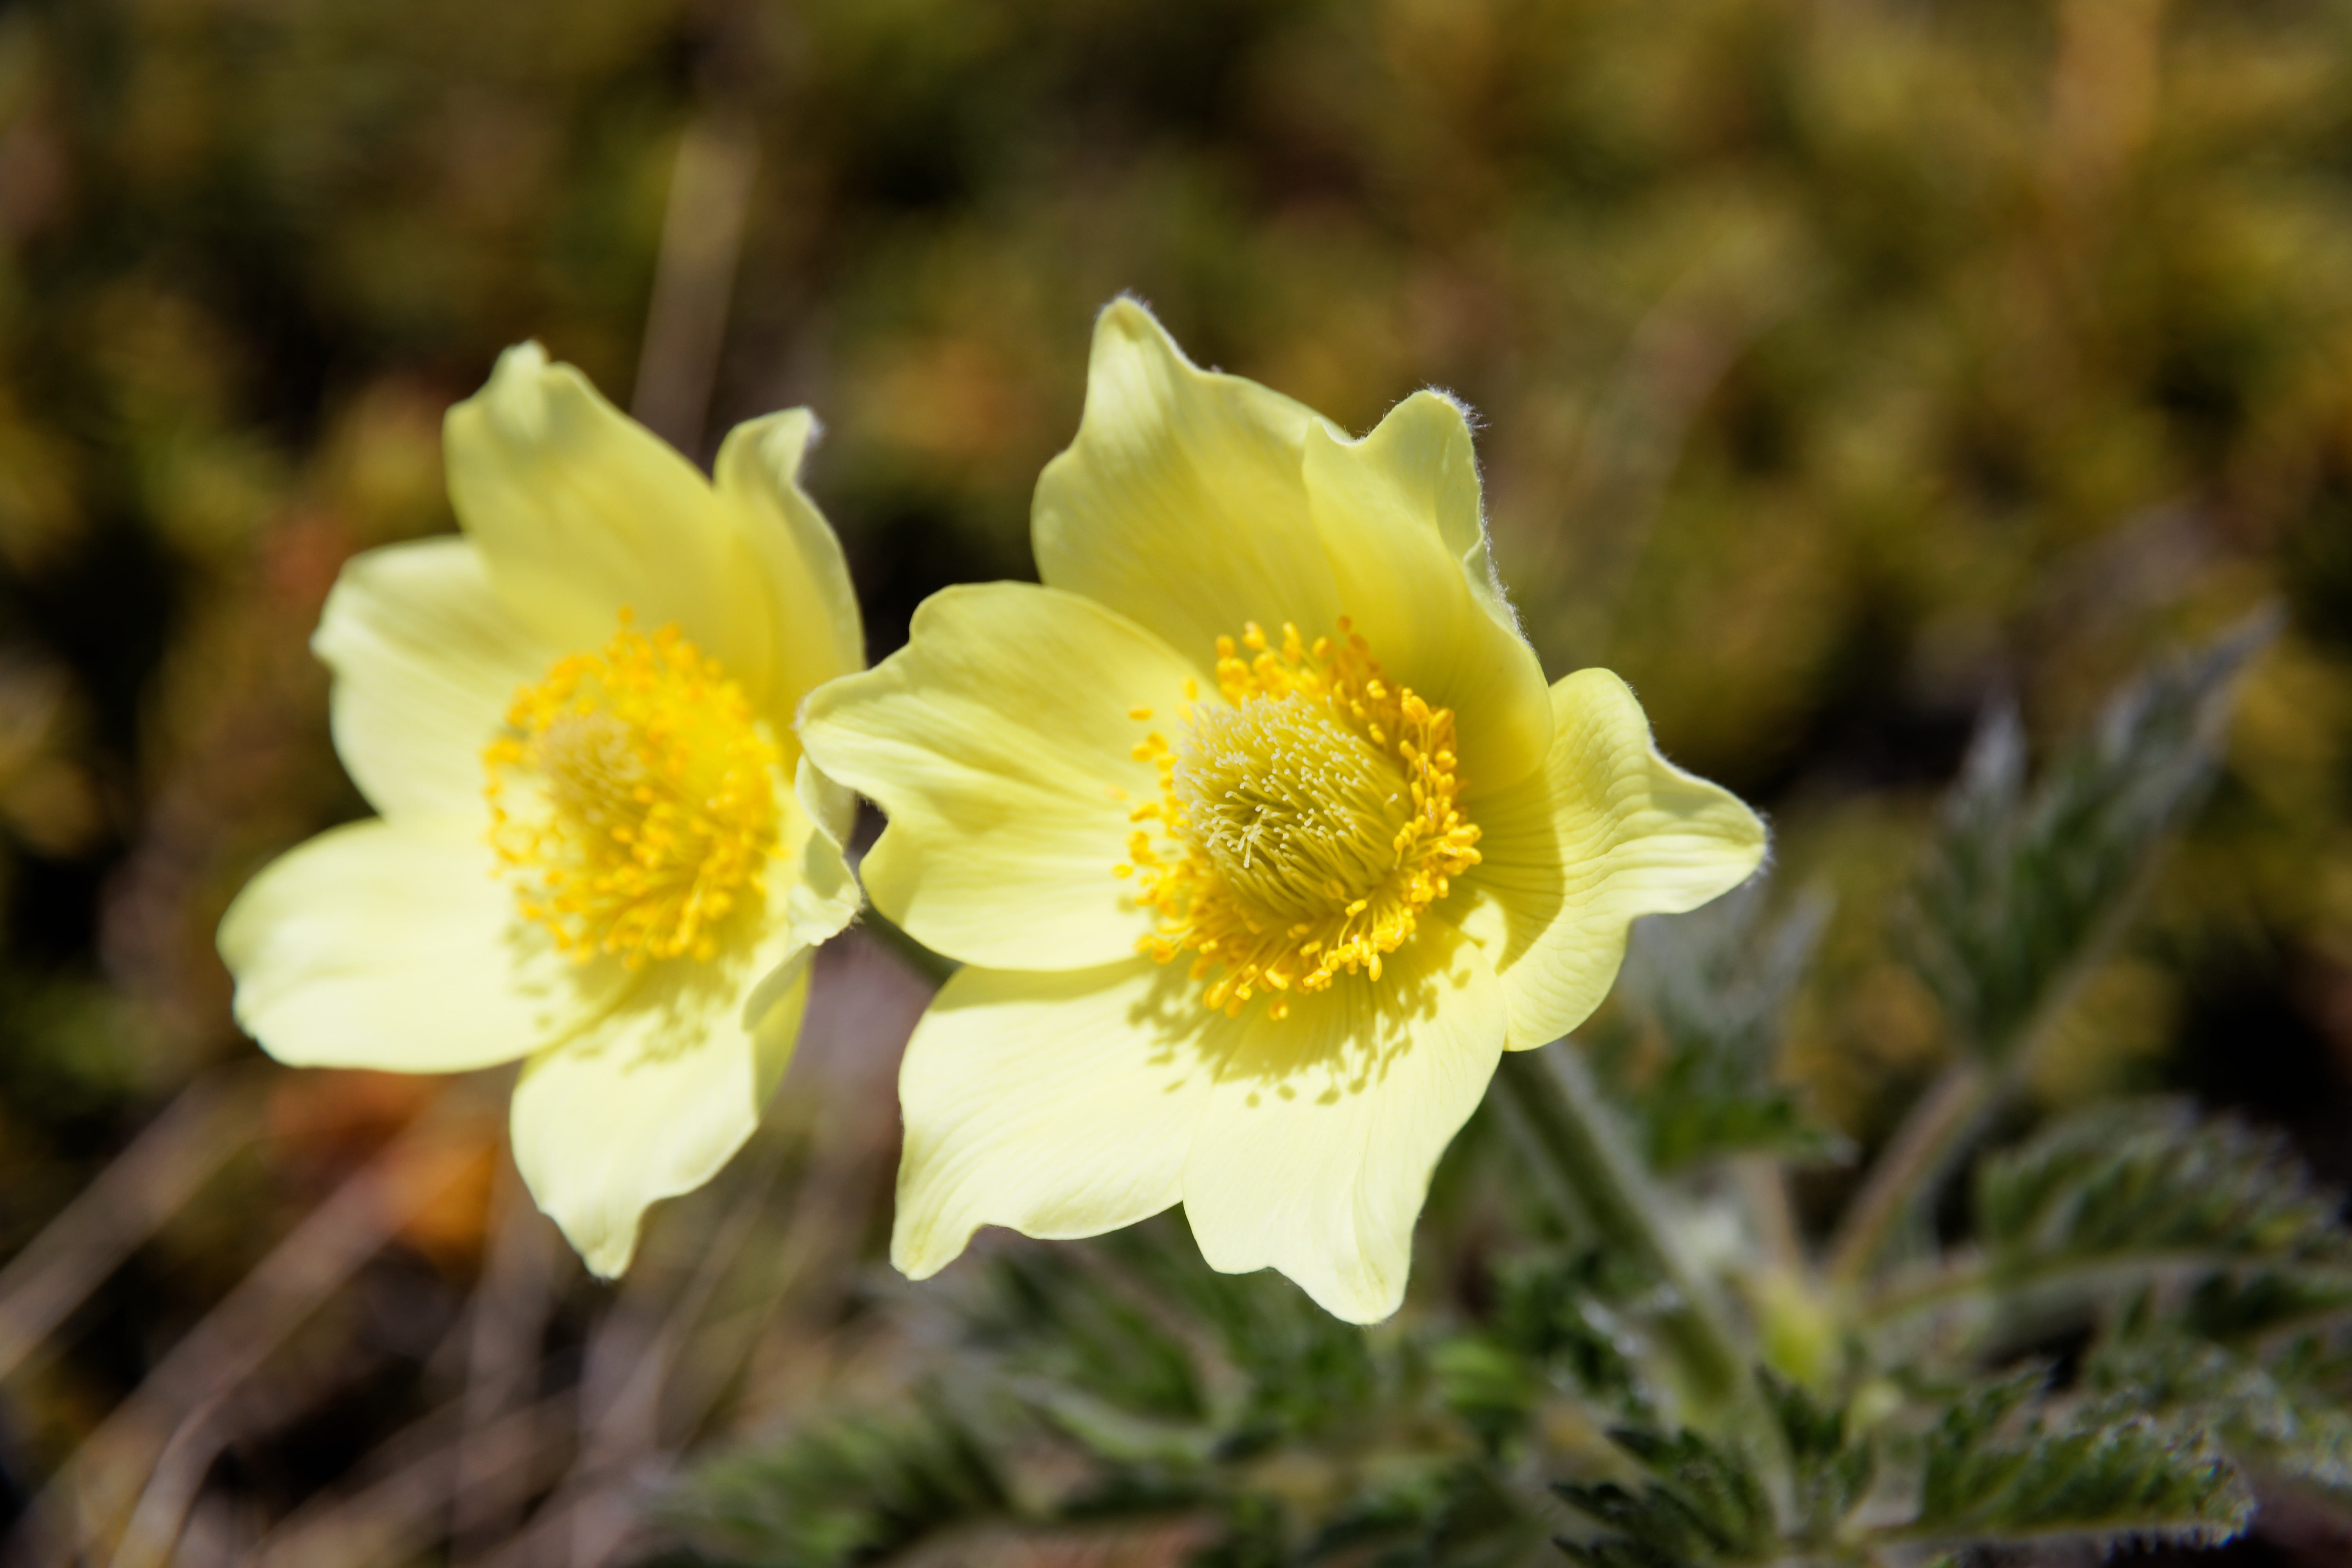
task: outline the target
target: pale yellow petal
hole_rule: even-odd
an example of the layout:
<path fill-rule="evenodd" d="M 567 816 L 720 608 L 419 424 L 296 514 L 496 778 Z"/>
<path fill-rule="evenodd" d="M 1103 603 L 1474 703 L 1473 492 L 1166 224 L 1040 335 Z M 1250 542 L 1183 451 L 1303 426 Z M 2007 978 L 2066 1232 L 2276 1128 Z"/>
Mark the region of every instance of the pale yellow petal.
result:
<path fill-rule="evenodd" d="M 1122 298 L 1105 310 L 1097 324 L 1081 426 L 1072 446 L 1048 464 L 1037 484 L 1032 545 L 1045 584 L 1095 598 L 1158 635 L 1187 660 L 1213 668 L 1216 637 L 1239 634 L 1248 620 L 1274 627 L 1293 620 L 1310 636 L 1330 628 L 1344 607 L 1310 518 L 1301 464 L 1306 432 L 1318 421 L 1312 411 L 1247 379 L 1202 371 L 1191 363 L 1140 303 Z"/>
<path fill-rule="evenodd" d="M 843 849 L 854 808 L 854 795 L 823 775 L 804 755 L 799 763 L 793 790 L 779 792 L 779 842 L 767 873 L 767 893 L 760 919 L 766 923 L 765 952 L 750 972 L 757 977 L 740 1012 L 741 1026 L 756 1032 L 767 1014 L 791 994 L 805 955 L 846 928 L 862 907 L 864 899 Z"/>
<path fill-rule="evenodd" d="M 1761 864 L 1767 849 L 1766 829 L 1754 813 L 1729 792 L 1675 768 L 1658 754 L 1640 705 L 1621 679 L 1606 670 L 1587 668 L 1553 687 L 1554 735 L 1544 772 L 1507 795 L 1478 805 L 1482 862 L 1455 886 L 1464 928 L 1482 945 L 1509 999 L 1511 1048 L 1539 1047 L 1578 1026 L 1605 997 L 1622 961 L 1630 921 L 1643 914 L 1686 911 L 1740 884 Z"/>
<path fill-rule="evenodd" d="M 1442 921 L 1425 921 L 1412 941 L 1388 958 L 1381 982 L 1345 977 L 1326 993 L 1295 999 L 1288 1017 L 1276 1021 L 1257 1006 L 1216 1029 L 1219 1078 L 1201 1118 L 1181 1177 L 1185 1212 L 1206 1260 L 1223 1272 L 1277 1268 L 1332 1314 L 1356 1323 L 1380 1321 L 1397 1310 L 1406 1285 L 1412 1231 L 1439 1156 L 1478 1104 L 1500 1057 L 1506 1011 L 1496 977 L 1476 949 Z"/>
<path fill-rule="evenodd" d="M 1187 665 L 1150 634 L 1089 600 L 1033 584 L 996 584 L 951 588 L 931 597 L 917 611 L 908 646 L 873 670 L 821 687 L 805 705 L 800 731 L 808 753 L 827 775 L 877 801 L 890 822 L 860 872 L 874 905 L 928 947 L 963 962 L 996 967 L 1065 970 L 1094 967 L 1129 955 L 1150 921 L 1112 870 L 1125 857 L 1133 807 L 1159 798 L 1158 773 L 1131 749 L 1154 731 L 1177 741 Z"/>
<path fill-rule="evenodd" d="M 621 607 L 632 608 L 643 630 L 672 625 L 740 681 L 756 703 L 789 718 L 791 701 L 777 702 L 770 683 L 774 663 L 765 569 L 748 542 L 736 509 L 722 503 L 698 471 L 679 454 L 606 402 L 576 369 L 550 362 L 537 344 L 524 344 L 503 354 L 487 387 L 448 412 L 444 447 L 451 500 L 467 535 L 480 549 L 499 594 L 545 641 L 567 650 L 592 650 L 612 638 Z"/>
<path fill-rule="evenodd" d="M 793 803 L 795 814 L 805 820 L 805 829 L 795 828 L 784 836 L 787 845 L 797 838 L 800 846 L 790 868 L 792 880 L 785 910 L 795 940 L 809 946 L 824 942 L 847 926 L 862 906 L 862 893 L 844 853 L 855 811 L 854 795 L 823 774 L 807 757 L 802 756 L 797 768 Z"/>
<path fill-rule="evenodd" d="M 635 1252 L 643 1215 L 654 1203 L 697 1188 L 710 1179 L 750 1137 L 791 1061 L 806 1001 L 809 949 L 770 943 L 761 950 L 700 963 L 676 960 L 648 968 L 635 991 L 609 1016 L 563 1047 L 531 1057 L 517 1080 L 511 1110 L 512 1147 L 517 1165 L 539 1206 L 556 1222 L 591 1270 L 608 1279 L 625 1271 Z M 756 1028 L 747 1030 L 739 1019 L 751 979 L 767 975 Z"/>
<path fill-rule="evenodd" d="M 1433 392 L 1407 397 L 1360 441 L 1344 440 L 1318 424 L 1306 435 L 1305 471 L 1312 512 L 1338 584 L 1339 601 L 1388 675 L 1435 705 L 1454 709 L 1464 779 L 1473 792 L 1505 787 L 1531 773 L 1543 761 L 1550 741 L 1550 702 L 1539 662 L 1503 596 L 1488 558 L 1477 469 L 1468 426 L 1458 406 Z"/>
<path fill-rule="evenodd" d="M 757 584 L 768 601 L 762 612 L 772 641 L 772 668 L 757 674 L 784 706 L 796 706 L 801 696 L 822 682 L 865 668 L 862 620 L 838 538 L 799 483 L 800 469 L 817 426 L 808 409 L 791 409 L 740 425 L 724 440 L 714 468 L 719 498 L 738 513 L 738 524 L 758 567 Z"/>
<path fill-rule="evenodd" d="M 236 981 L 235 1008 L 239 1023 L 275 1057 L 288 1064 L 422 1072 L 461 1071 L 514 1059 L 563 1040 L 593 1016 L 626 982 L 617 964 L 574 965 L 556 955 L 539 929 L 517 919 L 512 891 L 490 877 L 492 858 L 478 829 L 462 824 L 401 824 L 374 818 L 324 832 L 268 866 L 246 886 L 224 918 L 218 938 L 221 954 Z"/>
<path fill-rule="evenodd" d="M 355 556 L 345 564 L 326 604 L 312 647 L 334 674 L 331 716 L 336 749 L 354 781 L 376 809 L 390 817 L 481 817 L 485 812 L 483 749 L 496 733 L 519 688 L 541 679 L 557 654 L 537 639 L 492 592 L 479 555 L 463 540 L 446 539 L 390 546 Z"/>
<path fill-rule="evenodd" d="M 1181 973 L 1136 959 L 1097 970 L 1048 973 L 965 969 L 950 979 L 912 1036 L 899 1078 L 907 1131 L 898 1182 L 892 1261 L 912 1279 L 926 1279 L 960 1255 L 978 1226 L 993 1223 L 1047 1239 L 1092 1236 L 1138 1221 L 1171 1205 L 1212 1071 L 1187 1037 L 1203 1017 Z"/>

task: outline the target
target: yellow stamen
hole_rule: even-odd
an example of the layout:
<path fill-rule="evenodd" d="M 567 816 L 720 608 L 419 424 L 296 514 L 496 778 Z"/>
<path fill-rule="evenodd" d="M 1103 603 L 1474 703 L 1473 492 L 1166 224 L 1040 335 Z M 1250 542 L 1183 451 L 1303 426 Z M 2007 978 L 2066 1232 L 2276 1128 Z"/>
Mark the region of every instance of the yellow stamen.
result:
<path fill-rule="evenodd" d="M 507 730 L 484 751 L 492 846 L 523 916 L 547 928 L 562 950 L 581 963 L 603 952 L 635 968 L 649 959 L 714 956 L 717 927 L 750 891 L 758 893 L 779 833 L 774 786 L 781 753 L 762 730 L 740 687 L 672 626 L 640 634 L 624 608 L 619 631 L 602 651 L 558 659 L 542 680 L 519 691 L 506 717 Z"/>
<path fill-rule="evenodd" d="M 1157 855 L 1147 833 L 1132 834 L 1118 875 L 1136 877 L 1138 900 L 1161 917 L 1138 948 L 1165 963 L 1188 952 L 1205 1006 L 1236 1016 L 1255 994 L 1269 993 L 1268 1016 L 1286 1016 L 1291 994 L 1327 990 L 1341 973 L 1381 978 L 1383 957 L 1411 938 L 1423 911 L 1448 894 L 1451 879 L 1479 861 L 1479 829 L 1462 813 L 1452 713 L 1385 679 L 1366 642 L 1342 617 L 1337 637 L 1307 640 L 1286 624 L 1278 648 L 1256 622 L 1216 641 L 1218 700 L 1188 708 L 1181 748 L 1155 732 L 1133 748 L 1136 759 L 1159 764 L 1163 795 L 1155 810 L 1137 810 L 1134 821 L 1158 816 L 1170 848 Z"/>

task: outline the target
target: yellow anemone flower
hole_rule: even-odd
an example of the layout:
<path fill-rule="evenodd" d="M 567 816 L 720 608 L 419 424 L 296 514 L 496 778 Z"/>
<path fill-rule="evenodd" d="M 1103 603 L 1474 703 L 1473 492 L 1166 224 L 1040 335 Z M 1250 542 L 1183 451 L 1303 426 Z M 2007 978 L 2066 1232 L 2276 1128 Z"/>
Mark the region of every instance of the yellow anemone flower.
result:
<path fill-rule="evenodd" d="M 907 1128 L 892 1257 L 918 1279 L 952 1261 L 982 1223 L 1052 1238 L 1099 1234 L 1181 1203 L 1206 1260 L 1224 1272 L 1276 1267 L 1340 1318 L 1375 1321 L 1401 1302 L 1415 1223 L 1436 1159 L 1475 1107 L 1505 1049 L 1541 1046 L 1582 1022 L 1612 984 L 1633 917 L 1691 909 L 1744 880 L 1764 856 L 1764 827 L 1736 797 L 1665 763 L 1624 682 L 1593 668 L 1549 686 L 1490 569 L 1472 440 L 1461 408 L 1433 392 L 1409 396 L 1362 440 L 1254 382 L 1196 369 L 1139 304 L 1118 300 L 1099 319 L 1079 436 L 1041 477 L 1033 521 L 1041 585 L 999 584 L 948 589 L 919 609 L 908 646 L 875 669 L 816 691 L 803 713 L 803 742 L 828 774 L 876 799 L 890 820 L 861 871 L 872 902 L 924 944 L 961 962 L 913 1036 L 899 1080 Z"/>
<path fill-rule="evenodd" d="M 860 621 L 837 542 L 796 479 L 814 421 L 797 409 L 741 425 L 724 442 L 712 480 L 604 400 L 580 374 L 527 343 L 504 353 L 485 390 L 449 411 L 445 436 L 448 482 L 464 537 L 396 545 L 354 557 L 331 594 L 312 646 L 332 672 L 331 728 L 341 759 L 379 816 L 323 833 L 265 868 L 234 901 L 218 932 L 242 1026 L 288 1064 L 457 1072 L 522 1059 L 510 1109 L 513 1154 L 533 1196 L 599 1275 L 625 1268 L 646 1206 L 707 1181 L 746 1140 L 790 1060 L 804 1005 L 810 953 L 853 918 L 858 900 L 840 849 L 855 799 L 803 763 L 791 721 L 805 691 L 864 666 Z"/>

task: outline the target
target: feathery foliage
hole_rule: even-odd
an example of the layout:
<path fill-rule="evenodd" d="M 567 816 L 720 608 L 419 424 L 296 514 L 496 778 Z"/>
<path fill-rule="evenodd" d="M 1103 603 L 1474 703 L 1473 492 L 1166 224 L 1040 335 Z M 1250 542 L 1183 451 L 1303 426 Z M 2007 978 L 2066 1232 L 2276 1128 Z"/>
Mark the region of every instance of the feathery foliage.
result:
<path fill-rule="evenodd" d="M 1940 842 L 1915 891 L 1910 959 L 1969 1048 L 1997 1060 L 2011 1054 L 2119 926 L 2165 837 L 2203 795 L 2218 765 L 2217 741 L 2236 674 L 2275 634 L 2275 617 L 2263 614 L 2193 658 L 2144 675 L 2110 700 L 2091 734 L 2069 748 L 2029 791 L 2023 732 L 2013 706 L 1996 706 L 1982 723 L 1946 809 Z"/>
<path fill-rule="evenodd" d="M 2352 1267 L 2352 1251 L 2337 1221 L 2339 1201 L 2313 1185 L 2284 1138 L 2228 1118 L 2202 1118 L 2184 1101 L 2160 1100 L 2100 1104 L 2062 1120 L 2015 1148 L 1987 1158 L 1979 1167 L 1976 1186 L 1977 1226 L 1984 1244 L 2003 1271 L 2021 1275 L 2056 1264 L 2093 1264 L 2139 1258 L 2161 1265 L 2216 1267 L 2242 1261 L 2304 1262 Z"/>
<path fill-rule="evenodd" d="M 2242 1528 L 2252 1506 L 2246 1486 L 2204 1429 L 2194 1426 L 2174 1426 L 2124 1407 L 2090 1406 L 2053 1416 L 2037 1409 L 2041 1373 L 2032 1369 L 1960 1396 L 1922 1445 L 1917 1513 L 1897 1538 L 1960 1543 L 2011 1542 L 2056 1536 L 2089 1536 L 2105 1540 L 2227 1537 Z"/>
<path fill-rule="evenodd" d="M 1617 992 L 1637 1021 L 1633 1028 L 1595 1044 L 1620 1096 L 1645 1134 L 1649 1157 L 1660 1171 L 1678 1171 L 1712 1157 L 1748 1152 L 1814 1160 L 1838 1152 L 1841 1140 L 1809 1116 L 1797 1091 L 1776 1072 L 1788 1011 L 1831 913 L 1825 899 L 1806 899 L 1775 922 L 1766 921 L 1764 889 L 1752 884 L 1682 918 L 1642 920 L 1634 927 Z"/>
<path fill-rule="evenodd" d="M 1012 1505 L 1001 1470 L 984 1438 L 935 1399 L 926 1399 L 910 1414 L 894 1420 L 854 1419 L 833 1423 L 768 1450 L 739 1454 L 706 1468 L 671 1504 L 743 1568 L 840 1568 L 884 1560 L 950 1530 L 1010 1513 Z"/>

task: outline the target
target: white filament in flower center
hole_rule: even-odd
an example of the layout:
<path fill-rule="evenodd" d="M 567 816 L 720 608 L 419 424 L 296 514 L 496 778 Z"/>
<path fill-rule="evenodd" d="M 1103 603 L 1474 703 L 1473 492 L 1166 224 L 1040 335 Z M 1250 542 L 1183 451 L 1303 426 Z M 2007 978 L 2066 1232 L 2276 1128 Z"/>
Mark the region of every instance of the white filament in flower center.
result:
<path fill-rule="evenodd" d="M 1413 809 L 1408 784 L 1393 759 L 1335 716 L 1328 700 L 1296 692 L 1281 698 L 1259 697 L 1235 705 L 1202 704 L 1173 767 L 1170 782 L 1183 808 L 1184 832 L 1231 887 L 1272 912 L 1296 920 L 1323 917 L 1370 895 L 1399 868 L 1399 831 Z"/>
<path fill-rule="evenodd" d="M 616 826 L 633 826 L 644 811 L 638 801 L 648 782 L 648 773 L 631 726 L 605 711 L 566 711 L 553 719 L 528 749 L 529 759 L 541 773 L 551 802 L 583 826 L 608 834 Z"/>

